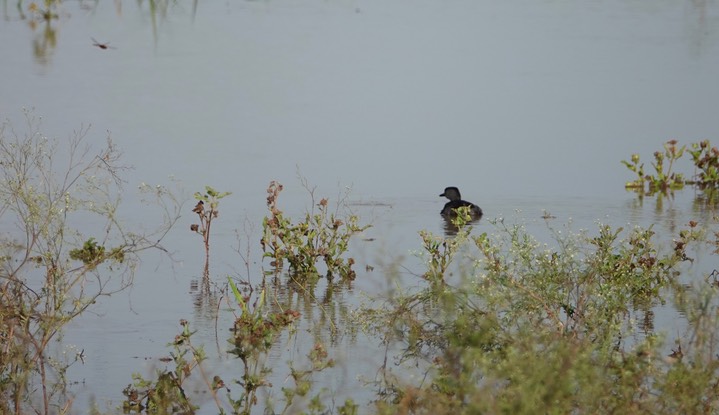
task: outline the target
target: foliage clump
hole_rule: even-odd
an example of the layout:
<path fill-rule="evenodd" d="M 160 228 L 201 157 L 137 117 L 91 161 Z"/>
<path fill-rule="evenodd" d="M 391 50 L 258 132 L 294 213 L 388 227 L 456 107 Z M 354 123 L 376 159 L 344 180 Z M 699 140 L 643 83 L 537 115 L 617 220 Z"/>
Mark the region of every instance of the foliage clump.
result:
<path fill-rule="evenodd" d="M 161 241 L 178 216 L 176 211 L 170 212 L 154 235 L 134 233 L 125 228 L 117 215 L 122 187 L 121 172 L 126 168 L 120 162 L 121 154 L 108 135 L 105 146 L 91 146 L 86 143 L 89 127 L 80 128 L 67 142 L 48 138 L 40 132 L 40 119 L 26 111 L 27 130 L 23 133 L 16 132 L 8 121 L 0 126 L 0 221 L 7 231 L 0 235 L 0 394 L 0 414 L 44 413 L 57 413 L 56 408 L 70 408 L 72 401 L 66 394 L 65 374 L 70 366 L 84 359 L 83 350 L 59 360 L 51 352 L 52 341 L 60 336 L 64 327 L 91 307 L 100 296 L 108 296 L 130 286 L 138 260 L 137 252 L 152 248 L 163 250 Z M 86 237 L 74 224 L 90 222 L 98 226 L 88 232 L 105 235 L 102 241 Z M 162 198 L 166 193 L 158 187 L 157 197 Z"/>
<path fill-rule="evenodd" d="M 377 384 L 376 413 L 652 413 L 710 413 L 719 412 L 719 303 L 716 271 L 702 288 L 682 281 L 681 268 L 690 260 L 688 249 L 704 239 L 706 231 L 692 221 L 662 247 L 652 227 L 626 229 L 600 225 L 595 232 L 563 233 L 550 228 L 556 238 L 549 244 L 541 244 L 520 225 L 507 226 L 501 221 L 490 222 L 496 233 L 471 235 L 471 220 L 461 213 L 455 220 L 450 237 L 420 231 L 425 270 L 418 274 L 420 287 L 396 292 L 379 307 L 363 309 L 357 316 L 370 334 L 378 335 L 387 350 L 399 350 L 396 364 L 423 371 L 420 383 L 398 376 L 384 363 Z M 0 237 L 0 339 L 0 413 L 54 413 L 56 408 L 69 409 L 72 400 L 62 395 L 66 368 L 84 358 L 81 351 L 68 363 L 51 359 L 47 347 L 65 325 L 90 307 L 99 296 L 112 294 L 109 283 L 115 275 L 124 276 L 115 290 L 130 286 L 138 251 L 157 247 L 178 215 L 166 216 L 167 224 L 152 238 L 124 231 L 116 214 L 121 184 L 117 151 L 110 140 L 94 157 L 82 143 L 86 130 L 80 131 L 67 150 L 71 161 L 65 169 L 57 169 L 59 145 L 34 131 L 24 137 L 6 133 L 5 124 L 0 130 L 0 221 L 20 225 L 21 232 Z M 125 412 L 195 413 L 198 390 L 212 398 L 220 413 L 247 414 L 257 408 L 261 391 L 268 391 L 265 412 L 275 411 L 269 376 L 278 364 L 270 359 L 270 350 L 284 338 L 291 342 L 300 307 L 283 305 L 263 283 L 244 292 L 229 278 L 227 301 L 235 314 L 226 349 L 238 362 L 233 380 L 227 382 L 206 368 L 204 348 L 193 345 L 188 321 L 181 320 L 181 331 L 170 344 L 169 367 L 158 369 L 151 380 L 137 375 L 123 392 Z M 330 211 L 328 199 L 312 200 L 311 209 L 296 223 L 277 207 L 282 185 L 271 181 L 266 199 L 270 215 L 263 220 L 262 250 L 277 272 L 287 263 L 293 280 L 313 282 L 321 276 L 354 279 L 354 260 L 346 256 L 351 236 L 366 229 L 354 215 L 344 216 Z M 707 141 L 691 145 L 689 150 L 670 140 L 662 152 L 655 152 L 654 175 L 646 175 L 637 154 L 624 164 L 638 176 L 628 187 L 660 193 L 691 183 L 706 189 L 718 187 L 719 151 Z M 324 395 L 328 389 L 314 391 L 314 375 L 336 364 L 320 339 L 315 339 L 304 363 L 289 362 L 288 381 L 280 390 L 285 403 L 281 413 L 357 413 L 358 407 L 351 398 L 338 407 Z M 687 318 L 687 334 L 676 338 L 670 354 L 665 336 L 653 330 L 653 306 L 673 299 Z M 227 195 L 208 186 L 193 210 L 200 222 L 190 227 L 204 239 L 208 268 L 211 221 L 218 217 L 218 201 Z M 105 223 L 89 237 L 71 226 L 78 214 L 99 216 Z M 692 182 L 672 170 L 687 150 L 698 170 Z M 158 198 L 166 195 L 164 189 L 156 188 Z"/>
<path fill-rule="evenodd" d="M 175 366 L 173 370 L 165 369 L 157 370 L 157 380 L 147 380 L 138 374 L 133 374 L 134 383 L 127 386 L 123 391 L 126 398 L 122 405 L 125 412 L 172 413 L 192 413 L 199 408 L 190 402 L 186 388 L 191 373 L 197 368 L 201 368 L 201 363 L 207 358 L 202 347 L 194 347 L 191 342 L 191 336 L 195 333 L 190 331 L 189 324 L 184 318 L 180 323 L 182 330 L 168 346 L 172 347 L 171 358 L 165 360 L 173 362 Z"/>
<path fill-rule="evenodd" d="M 121 248 L 112 249 L 106 256 L 104 246 L 97 243 L 94 238 L 90 238 L 83 244 L 82 248 L 71 249 L 69 252 L 70 259 L 82 261 L 86 265 L 96 264 L 102 262 L 107 259 L 111 259 L 119 263 L 122 263 L 124 259 L 124 253 Z"/>
<path fill-rule="evenodd" d="M 305 214 L 304 220 L 295 223 L 278 208 L 277 199 L 284 186 L 272 180 L 267 190 L 267 205 L 271 215 L 263 219 L 263 235 L 261 242 L 264 257 L 272 259 L 271 265 L 279 269 L 283 266 L 284 260 L 288 262 L 291 275 L 298 280 L 307 281 L 315 281 L 320 275 L 316 264 L 320 261 L 324 263 L 326 270 L 325 276 L 331 280 L 335 274 L 344 279 L 354 280 L 356 274 L 352 267 L 355 262 L 353 258 L 345 258 L 344 255 L 348 249 L 350 238 L 355 234 L 368 228 L 368 226 L 360 226 L 358 217 L 354 215 L 343 217 L 329 211 L 329 200 L 323 197 L 318 203 L 312 202 L 312 210 Z"/>
<path fill-rule="evenodd" d="M 651 319 L 653 305 L 669 297 L 685 299 L 698 296 L 678 279 L 678 270 L 688 258 L 686 248 L 702 238 L 704 232 L 693 227 L 681 231 L 668 250 L 661 250 L 652 229 L 621 230 L 601 224 L 597 235 L 556 233 L 555 247 L 539 243 L 519 225 L 508 227 L 497 221 L 498 234 L 470 236 L 467 229 L 448 239 L 422 232 L 428 285 L 422 289 L 398 294 L 378 308 L 365 308 L 361 314 L 369 323 L 368 332 L 381 336 L 388 349 L 401 347 L 400 363 L 425 371 L 420 384 L 396 376 L 385 366 L 378 384 L 379 413 L 614 413 L 693 413 L 719 409 L 719 364 L 716 360 L 718 332 L 709 325 L 718 323 L 716 300 L 703 303 L 691 319 L 703 322 L 703 327 L 692 324 L 689 335 L 677 340 L 679 346 L 671 356 L 662 354 L 663 338 L 648 327 L 641 328 L 640 323 Z M 643 329 L 644 336 L 633 334 Z"/>
<path fill-rule="evenodd" d="M 640 154 L 632 154 L 630 161 L 622 160 L 621 162 L 631 171 L 636 174 L 636 178 L 632 181 L 626 183 L 624 187 L 642 194 L 651 195 L 658 192 L 664 193 L 681 189 L 686 185 L 694 185 L 701 189 L 716 189 L 719 185 L 719 149 L 711 145 L 710 141 L 706 140 L 696 143 L 691 143 L 688 150 L 686 145 L 679 147 L 677 140 L 669 140 L 664 145 L 664 151 L 655 151 L 652 165 L 654 173 L 645 173 L 644 164 L 640 160 Z M 675 171 L 675 163 L 681 159 L 686 151 L 691 155 L 695 171 L 695 175 L 690 179 L 686 179 L 683 174 Z"/>
<path fill-rule="evenodd" d="M 292 328 L 300 313 L 292 309 L 273 308 L 267 301 L 267 291 L 265 286 L 249 287 L 247 296 L 243 294 L 232 279 L 228 278 L 229 290 L 228 303 L 238 308 L 228 341 L 230 346 L 229 354 L 235 356 L 240 364 L 236 369 L 237 377 L 227 382 L 219 375 L 212 375 L 204 366 L 206 355 L 203 349 L 192 344 L 191 339 L 195 332 L 190 330 L 187 320 L 181 320 L 182 332 L 167 346 L 173 348 L 170 357 L 161 360 L 170 363 L 175 367 L 157 370 L 154 379 L 146 379 L 137 373 L 133 375 L 133 382 L 122 391 L 126 398 L 122 408 L 127 412 L 170 413 L 193 413 L 199 409 L 194 402 L 200 393 L 209 392 L 219 413 L 236 414 L 250 414 L 259 402 L 258 393 L 263 390 L 270 392 L 273 386 L 267 379 L 278 363 L 267 361 L 271 346 L 276 344 L 281 334 L 294 332 Z M 322 342 L 316 342 L 307 355 L 309 363 L 306 367 L 296 367 L 294 362 L 289 363 L 289 377 L 294 385 L 284 383 L 282 390 L 285 405 L 281 413 L 296 413 L 299 407 L 305 406 L 313 413 L 327 413 L 328 409 L 321 399 L 321 392 L 311 396 L 313 385 L 313 375 L 335 365 Z M 356 413 L 357 405 L 348 399 L 340 408 L 341 413 Z M 273 403 L 268 394 L 265 412 L 272 412 Z"/>
<path fill-rule="evenodd" d="M 704 140 L 698 143 L 692 143 L 689 152 L 692 157 L 693 162 L 698 171 L 695 177 L 696 183 L 701 187 L 715 187 L 719 186 L 719 149 L 711 144 L 709 140 Z"/>

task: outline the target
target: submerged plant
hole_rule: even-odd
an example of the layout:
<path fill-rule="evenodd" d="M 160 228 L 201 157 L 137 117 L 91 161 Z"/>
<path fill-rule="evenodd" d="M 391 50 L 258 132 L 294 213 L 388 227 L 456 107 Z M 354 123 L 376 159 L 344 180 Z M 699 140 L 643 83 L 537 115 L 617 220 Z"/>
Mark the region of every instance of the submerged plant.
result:
<path fill-rule="evenodd" d="M 272 258 L 271 265 L 279 270 L 286 260 L 289 264 L 290 272 L 293 277 L 302 281 L 314 281 L 320 276 L 317 266 L 318 261 L 322 261 L 326 268 L 326 277 L 330 279 L 337 274 L 343 279 L 354 279 L 356 273 L 352 268 L 355 262 L 353 258 L 344 258 L 351 236 L 368 228 L 368 226 L 360 226 L 358 217 L 354 215 L 343 217 L 329 211 L 329 201 L 325 197 L 315 204 L 313 199 L 312 211 L 306 213 L 304 219 L 294 224 L 277 206 L 277 199 L 283 188 L 280 183 L 272 181 L 268 188 L 267 205 L 271 215 L 263 219 L 263 235 L 261 243 L 265 258 Z"/>
<path fill-rule="evenodd" d="M 31 2 L 28 7 L 28 10 L 32 16 L 33 19 L 37 19 L 37 21 L 44 21 L 49 22 L 54 19 L 59 19 L 58 9 L 61 2 L 60 0 L 44 0 L 45 9 L 41 9 L 36 2 Z M 22 2 L 22 0 L 18 4 L 19 6 Z"/>

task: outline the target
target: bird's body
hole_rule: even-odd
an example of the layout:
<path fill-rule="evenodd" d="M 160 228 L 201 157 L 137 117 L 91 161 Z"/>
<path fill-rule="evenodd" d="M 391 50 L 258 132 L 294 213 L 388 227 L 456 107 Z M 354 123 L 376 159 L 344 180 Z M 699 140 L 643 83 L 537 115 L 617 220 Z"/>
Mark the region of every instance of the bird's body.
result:
<path fill-rule="evenodd" d="M 449 199 L 449 202 L 445 204 L 444 208 L 442 209 L 441 214 L 446 217 L 452 217 L 457 215 L 456 209 L 462 207 L 468 207 L 470 215 L 473 219 L 479 219 L 482 217 L 483 213 L 480 207 L 470 202 L 462 200 L 458 187 L 447 187 L 442 194 L 438 195 L 441 197 L 445 197 Z"/>

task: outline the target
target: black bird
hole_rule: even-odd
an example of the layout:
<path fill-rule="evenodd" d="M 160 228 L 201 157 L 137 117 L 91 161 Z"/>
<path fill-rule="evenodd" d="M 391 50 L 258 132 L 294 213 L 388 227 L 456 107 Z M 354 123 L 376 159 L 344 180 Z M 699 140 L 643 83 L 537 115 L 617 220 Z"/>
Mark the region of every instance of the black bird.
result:
<path fill-rule="evenodd" d="M 438 195 L 441 197 L 445 197 L 449 199 L 449 202 L 445 204 L 444 208 L 442 209 L 441 214 L 446 217 L 456 216 L 457 214 L 456 209 L 460 207 L 469 207 L 470 215 L 474 221 L 482 217 L 483 213 L 480 207 L 470 202 L 462 200 L 458 187 L 447 187 L 442 194 Z"/>

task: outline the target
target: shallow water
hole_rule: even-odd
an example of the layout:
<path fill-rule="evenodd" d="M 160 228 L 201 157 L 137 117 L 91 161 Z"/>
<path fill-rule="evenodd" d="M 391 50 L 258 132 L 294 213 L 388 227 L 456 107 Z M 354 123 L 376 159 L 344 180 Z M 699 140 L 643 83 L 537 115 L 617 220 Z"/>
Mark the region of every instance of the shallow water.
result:
<path fill-rule="evenodd" d="M 249 276 L 235 248 L 251 245 L 250 279 L 259 280 L 259 240 L 268 182 L 278 180 L 285 185 L 279 205 L 290 214 L 302 213 L 311 201 L 297 177 L 298 172 L 317 188 L 315 195 L 335 201 L 345 188 L 351 188 L 350 207 L 371 227 L 353 247 L 361 270 L 368 264 L 376 268 L 339 293 L 341 306 L 355 307 L 362 295 L 379 296 L 389 287 L 381 266 L 403 260 L 407 279 L 420 270 L 411 253 L 421 248 L 417 230 L 443 231 L 441 190 L 450 185 L 459 186 L 465 198 L 481 206 L 486 215 L 475 231 L 491 231 L 491 220 L 521 222 L 542 241 L 550 239 L 543 213 L 553 214 L 550 226 L 595 230 L 598 222 L 616 226 L 651 225 L 669 235 L 691 220 L 714 224 L 715 209 L 696 205 L 693 190 L 680 191 L 673 199 L 637 198 L 622 187 L 633 176 L 618 162 L 640 152 L 645 163 L 669 138 L 687 142 L 717 138 L 719 93 L 715 70 L 719 65 L 719 7 L 715 1 L 497 1 L 459 0 L 271 1 L 203 3 L 193 12 L 192 2 L 176 2 L 160 17 L 134 2 L 64 2 L 59 20 L 53 22 L 57 44 L 38 55 L 33 47 L 47 41 L 43 24 L 34 29 L 5 3 L 0 31 L 3 39 L 0 92 L 0 116 L 20 125 L 21 107 L 34 107 L 47 134 L 63 138 L 82 124 L 92 123 L 91 141 L 103 142 L 107 130 L 135 169 L 128 172 L 125 218 L 131 224 L 153 223 L 156 212 L 135 209 L 138 197 L 134 190 L 141 182 L 167 184 L 173 175 L 188 200 L 182 220 L 165 241 L 174 261 L 153 253 L 144 258 L 131 291 L 100 301 L 96 310 L 71 326 L 63 342 L 85 350 L 86 364 L 72 367 L 69 376 L 78 381 L 76 406 L 80 411 L 93 395 L 100 405 L 119 403 L 133 371 L 149 376 L 178 330 L 178 319 L 187 317 L 214 358 L 209 365 L 231 373 L 236 362 L 224 356 L 223 331 L 215 347 L 215 305 L 201 295 L 202 242 L 187 230 L 192 220 L 190 195 L 208 185 L 234 194 L 222 200 L 220 221 L 212 240 L 212 275 L 221 284 L 227 275 Z M 343 368 L 322 381 L 345 386 L 345 393 L 356 398 L 357 376 L 375 376 L 378 340 L 344 336 L 332 347 Z M 308 335 L 280 345 L 270 357 L 282 362 L 303 357 L 314 340 Z M 656 310 L 657 326 L 676 324 L 676 313 L 669 307 Z M 323 318 L 308 305 L 302 309 L 304 322 Z M 228 327 L 232 314 L 220 311 L 219 327 Z M 109 43 L 114 48 L 98 49 L 90 38 Z"/>

